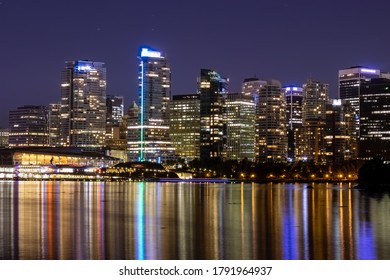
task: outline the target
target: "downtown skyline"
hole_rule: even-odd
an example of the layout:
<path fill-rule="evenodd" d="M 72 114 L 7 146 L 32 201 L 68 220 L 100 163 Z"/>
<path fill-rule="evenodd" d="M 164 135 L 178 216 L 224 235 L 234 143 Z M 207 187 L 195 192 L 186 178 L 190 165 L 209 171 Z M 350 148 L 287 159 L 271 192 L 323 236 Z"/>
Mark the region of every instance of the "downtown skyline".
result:
<path fill-rule="evenodd" d="M 150 45 L 166 53 L 172 68 L 172 95 L 196 93 L 196 83 L 201 67 L 214 69 L 229 79 L 229 92 L 239 92 L 244 79 L 255 76 L 262 80 L 277 79 L 285 86 L 290 85 L 301 86 L 309 77 L 330 84 L 330 97 L 338 98 L 337 82 L 338 70 L 358 65 L 389 71 L 390 67 L 387 52 L 390 42 L 383 31 L 385 24 L 385 11 L 389 3 L 382 1 L 373 1 L 382 8 L 375 10 L 362 5 L 353 5 L 352 0 L 334 4 L 299 1 L 293 5 L 285 1 L 275 1 L 261 4 L 256 1 L 243 1 L 239 3 L 220 5 L 222 1 L 201 1 L 185 3 L 178 1 L 168 1 L 164 3 L 150 0 L 150 8 L 146 9 L 139 3 L 125 3 L 128 1 L 92 1 L 57 3 L 43 0 L 34 2 L 18 0 L 12 1 L 3 0 L 0 4 L 0 35 L 3 42 L 1 46 L 0 94 L 11 98 L 2 99 L 0 111 L 0 127 L 8 127 L 8 111 L 24 105 L 42 105 L 57 102 L 60 94 L 60 72 L 65 61 L 83 59 L 105 62 L 107 69 L 107 94 L 125 96 L 125 112 L 132 101 L 137 100 L 137 51 L 141 45 Z M 142 13 L 149 13 L 148 21 L 143 21 Z M 356 24 L 361 28 L 350 28 Z M 72 28 L 73 23 L 79 28 Z"/>

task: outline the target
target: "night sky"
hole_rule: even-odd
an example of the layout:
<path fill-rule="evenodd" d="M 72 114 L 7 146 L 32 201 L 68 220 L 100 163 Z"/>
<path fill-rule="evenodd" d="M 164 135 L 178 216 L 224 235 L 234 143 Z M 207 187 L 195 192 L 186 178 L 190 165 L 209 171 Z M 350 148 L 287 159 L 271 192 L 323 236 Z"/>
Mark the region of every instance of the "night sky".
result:
<path fill-rule="evenodd" d="M 262 79 L 278 79 L 285 85 L 300 85 L 310 77 L 330 84 L 331 97 L 337 97 L 337 70 L 360 64 L 390 72 L 390 1 L 380 0 L 362 1 L 342 0 L 338 1 L 238 0 L 199 0 L 195 1 L 173 0 L 155 0 L 143 1 L 121 0 L 0 0 L 0 127 L 8 127 L 8 111 L 22 105 L 45 105 L 60 101 L 60 73 L 66 60 L 86 59 L 105 62 L 107 69 L 108 94 L 125 96 L 126 108 L 137 97 L 137 53 L 140 45 L 148 45 L 156 48 L 167 54 L 172 69 L 172 94 L 196 93 L 196 79 L 201 68 L 211 68 L 230 79 L 230 92 L 239 91 L 244 78 L 255 76 Z"/>

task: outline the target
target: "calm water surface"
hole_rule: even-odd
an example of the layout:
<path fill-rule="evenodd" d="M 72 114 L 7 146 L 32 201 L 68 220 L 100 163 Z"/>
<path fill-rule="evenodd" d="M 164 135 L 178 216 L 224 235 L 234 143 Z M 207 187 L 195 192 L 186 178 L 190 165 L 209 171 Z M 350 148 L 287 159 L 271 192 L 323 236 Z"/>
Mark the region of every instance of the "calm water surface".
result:
<path fill-rule="evenodd" d="M 152 259 L 157 260 L 172 259 L 273 259 L 333 259 L 390 259 L 390 198 L 388 194 L 374 195 L 351 189 L 349 185 L 319 184 L 310 189 L 304 184 L 247 184 L 154 183 L 54 182 L 4 182 L 0 183 L 0 259 L 115 259 Z"/>

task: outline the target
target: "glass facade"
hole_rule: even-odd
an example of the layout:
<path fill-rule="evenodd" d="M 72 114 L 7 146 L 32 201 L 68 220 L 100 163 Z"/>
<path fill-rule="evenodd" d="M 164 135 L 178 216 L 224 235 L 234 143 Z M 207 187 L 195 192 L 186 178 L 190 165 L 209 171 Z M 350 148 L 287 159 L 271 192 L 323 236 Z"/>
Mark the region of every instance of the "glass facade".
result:
<path fill-rule="evenodd" d="M 255 114 L 256 110 L 253 96 L 240 93 L 227 93 L 225 116 L 227 128 L 226 158 L 229 159 L 241 161 L 244 159 L 255 161 Z"/>
<path fill-rule="evenodd" d="M 225 156 L 226 134 L 226 124 L 223 117 L 224 113 L 224 107 L 226 96 L 228 89 L 228 79 L 222 77 L 221 75 L 214 71 L 209 69 L 201 69 L 200 76 L 198 80 L 198 92 L 200 95 L 200 124 L 201 128 L 200 133 L 200 160 L 203 161 L 212 158 L 222 158 Z"/>
<path fill-rule="evenodd" d="M 360 128 L 359 151 L 359 158 L 366 160 L 368 160 L 378 156 L 389 162 L 390 160 L 390 83 L 390 79 L 373 79 L 370 81 L 365 82 L 362 86 L 360 98 Z"/>
<path fill-rule="evenodd" d="M 352 135 L 356 128 L 356 121 L 354 117 L 354 110 L 348 101 L 337 99 L 333 99 L 326 105 L 326 118 L 325 139 L 326 159 L 327 163 L 336 164 L 340 164 L 346 160 L 355 159 L 357 156 L 357 146 L 356 140 Z"/>
<path fill-rule="evenodd" d="M 303 91 L 302 87 L 288 86 L 283 88 L 285 93 L 286 101 L 286 118 L 287 126 L 288 148 L 288 161 L 294 161 L 298 153 L 297 148 L 297 139 L 299 131 L 302 127 L 302 115 L 303 95 Z"/>
<path fill-rule="evenodd" d="M 200 157 L 200 94 L 190 94 L 186 95 L 173 95 L 170 107 L 170 124 L 171 138 L 177 154 L 179 157 L 189 161 Z"/>
<path fill-rule="evenodd" d="M 150 48 L 141 48 L 139 55 L 139 74 L 138 81 L 139 97 L 137 106 L 138 108 L 138 115 L 137 119 L 131 118 L 128 119 L 128 161 L 142 161 L 161 162 L 175 158 L 175 151 L 170 139 L 169 130 L 169 104 L 171 92 L 171 74 L 170 67 L 167 60 L 161 53 Z"/>
<path fill-rule="evenodd" d="M 79 60 L 67 62 L 61 76 L 61 97 L 60 120 L 60 146 L 82 147 L 93 150 L 103 147 L 105 143 L 106 123 L 106 69 L 103 62 L 86 61 Z"/>
<path fill-rule="evenodd" d="M 9 147 L 47 147 L 49 144 L 48 121 L 48 108 L 45 106 L 23 106 L 9 112 Z"/>

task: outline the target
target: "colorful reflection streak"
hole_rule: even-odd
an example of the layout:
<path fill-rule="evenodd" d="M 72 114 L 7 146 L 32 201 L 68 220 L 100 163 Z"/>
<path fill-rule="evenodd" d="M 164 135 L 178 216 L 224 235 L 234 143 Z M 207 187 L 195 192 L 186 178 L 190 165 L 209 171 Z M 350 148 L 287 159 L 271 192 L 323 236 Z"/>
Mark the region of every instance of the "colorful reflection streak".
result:
<path fill-rule="evenodd" d="M 301 259 L 390 259 L 390 239 L 386 236 L 390 230 L 390 223 L 387 218 L 390 208 L 390 195 L 366 195 L 345 185 L 316 185 L 312 190 L 303 184 L 266 184 L 163 183 L 140 182 L 136 183 L 72 182 L 4 182 L 0 183 L 0 259 L 205 259 Z"/>

